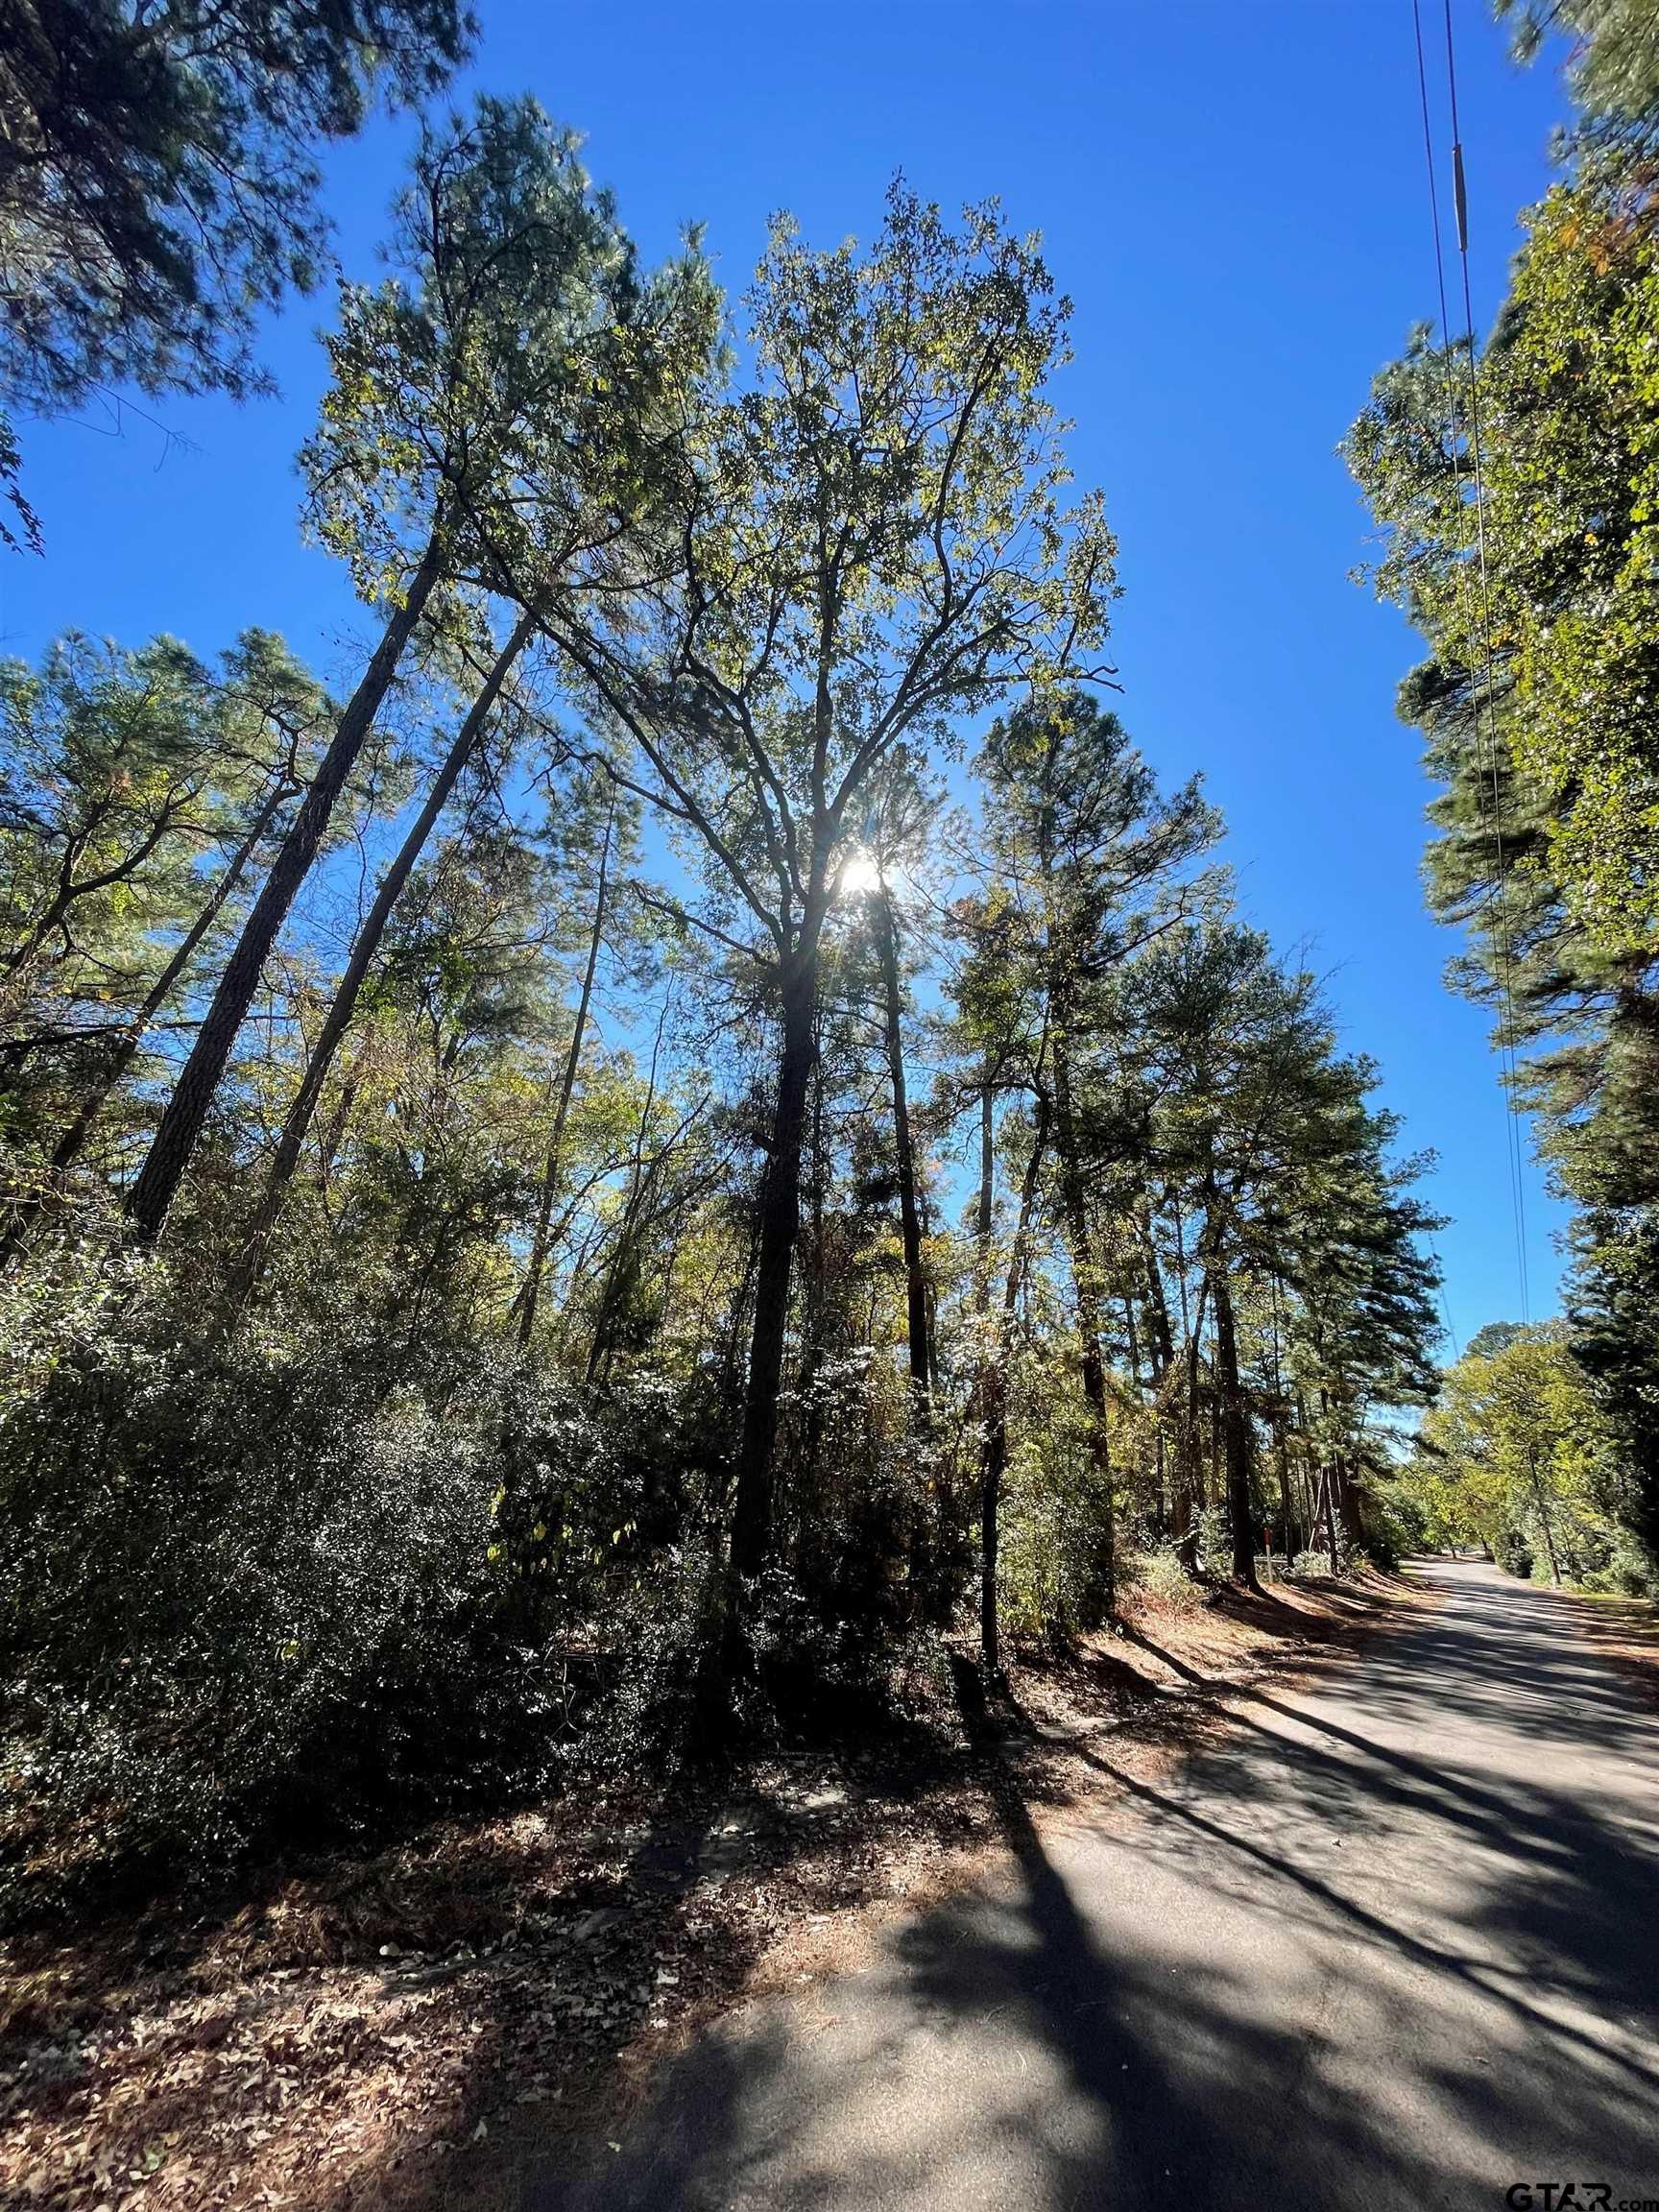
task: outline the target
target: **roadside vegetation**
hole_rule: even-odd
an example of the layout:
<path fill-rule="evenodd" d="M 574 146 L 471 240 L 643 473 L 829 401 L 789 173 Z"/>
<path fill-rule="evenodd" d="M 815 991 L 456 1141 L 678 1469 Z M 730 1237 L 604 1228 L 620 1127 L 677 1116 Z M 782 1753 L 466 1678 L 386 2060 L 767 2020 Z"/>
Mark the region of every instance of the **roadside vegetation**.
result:
<path fill-rule="evenodd" d="M 1395 1484 L 1396 1511 L 1426 1550 L 1482 1548 L 1507 1573 L 1563 1587 L 1632 1597 L 1651 1589 L 1652 1564 L 1631 1534 L 1637 1502 L 1615 1430 L 1573 1349 L 1569 1323 L 1487 1326 L 1443 1376 L 1439 1398 L 1423 1419 L 1413 1451 Z"/>
<path fill-rule="evenodd" d="M 1403 695 L 1435 777 L 1430 896 L 1465 935 L 1455 979 L 1498 1012 L 1516 1089 L 1578 1214 L 1569 1318 L 1486 1332 L 1444 1373 L 1426 1168 L 1307 966 L 1248 926 L 1199 773 L 1161 781 L 1113 706 L 1117 547 L 1101 494 L 1073 489 L 1059 398 L 1070 311 L 1040 251 L 989 203 L 949 215 L 896 180 L 871 236 L 824 248 L 780 218 L 747 291 L 727 298 L 700 235 L 648 268 L 566 132 L 527 97 L 431 111 L 386 231 L 386 274 L 344 280 L 328 309 L 326 391 L 299 454 L 302 527 L 349 574 L 363 608 L 360 663 L 327 675 L 253 603 L 228 649 L 74 631 L 0 676 L 0 1903 L 19 1943 L 12 2028 L 62 2091 L 9 2090 L 87 2190 L 179 2167 L 154 2111 L 99 2165 L 76 2130 L 100 2097 L 212 2095 L 204 2051 L 258 2033 L 301 2090 L 233 2109 L 303 2164 L 311 2041 L 427 2086 L 434 2140 L 489 2115 L 417 2064 L 427 1967 L 472 1991 L 486 1947 L 583 1945 L 669 1790 L 694 1861 L 729 1790 L 849 1792 L 853 1743 L 884 1744 L 846 1837 L 856 1901 L 912 1832 L 948 1833 L 966 1775 L 1047 1698 L 1061 1737 L 1122 1696 L 1150 1710 L 1230 1622 L 1238 1664 L 1366 1609 L 1406 1549 L 1479 1540 L 1509 1570 L 1631 1595 L 1652 1589 L 1659 1521 L 1659 1163 L 1653 540 L 1659 428 L 1650 38 L 1640 9 L 1584 9 L 1580 121 L 1484 348 L 1420 337 L 1382 379 L 1348 450 L 1386 539 L 1377 576 L 1431 649 Z M 315 144 L 441 89 L 474 33 L 444 0 L 129 12 L 86 3 L 31 14 L 38 49 L 0 62 L 28 158 L 0 162 L 0 400 L 19 421 L 117 376 L 153 391 L 258 393 L 257 310 L 318 277 L 308 244 Z M 108 115 L 68 109 L 52 38 L 96 50 L 87 84 L 151 103 L 156 135 L 104 169 Z M 391 1907 L 449 1854 L 523 1854 L 476 1909 Z M 10 558 L 52 558 L 17 437 L 0 417 Z M 1493 617 L 1477 625 L 1469 440 L 1476 395 L 1485 420 Z M 123 1996 L 90 1991 L 61 1931 L 93 1913 Z M 628 1957 L 627 2033 L 684 1968 Z M 1128 1651 L 1153 1622 L 1188 1655 L 1166 1678 Z M 614 2027 L 602 1973 L 561 2014 Z M 726 1942 L 734 1890 L 701 1924 Z"/>
<path fill-rule="evenodd" d="M 744 298 L 723 299 L 699 243 L 647 270 L 564 132 L 526 100 L 431 119 L 392 218 L 385 279 L 343 286 L 326 344 L 332 375 L 301 458 L 304 527 L 349 568 L 373 630 L 339 696 L 257 617 L 225 654 L 73 635 L 0 676 L 6 1226 L 0 1462 L 7 1758 L 2 1889 L 13 1914 L 407 1821 L 555 1795 L 583 1778 L 879 1715 L 906 1671 L 973 1647 L 994 1698 L 1009 1646 L 1057 1648 L 1111 1621 L 1129 1588 L 1256 1582 L 1259 1554 L 1332 1568 L 1396 1543 L 1380 1491 L 1391 1420 L 1433 1394 L 1434 1271 L 1414 1162 L 1309 974 L 1239 919 L 1198 779 L 1163 789 L 1109 705 L 1116 548 L 1098 494 L 1072 493 L 1050 383 L 1067 359 L 1069 309 L 1039 254 L 986 204 L 952 221 L 896 183 L 874 239 L 818 251 L 782 219 Z"/>
<path fill-rule="evenodd" d="M 1379 378 L 1346 449 L 1383 537 L 1375 586 L 1407 613 L 1430 652 L 1400 688 L 1401 715 L 1421 733 L 1434 796 L 1425 875 L 1432 909 L 1460 933 L 1449 981 L 1494 1015 L 1494 1040 L 1514 1104 L 1527 1115 L 1553 1188 L 1574 1209 L 1566 1326 L 1470 1347 L 1481 1363 L 1456 1369 L 1442 1444 L 1464 1438 L 1438 1467 L 1474 1473 L 1460 1404 L 1532 1372 L 1521 1395 L 1575 1407 L 1570 1489 L 1592 1483 L 1612 1524 L 1591 1547 L 1587 1571 L 1650 1581 L 1659 1530 L 1659 920 L 1651 857 L 1659 823 L 1659 604 L 1653 589 L 1659 427 L 1653 331 L 1659 325 L 1659 25 L 1641 0 L 1571 0 L 1564 6 L 1505 5 L 1524 53 L 1563 36 L 1577 112 L 1559 148 L 1559 180 L 1521 219 L 1525 234 L 1503 306 L 1484 343 L 1425 325 Z M 1510 1488 L 1515 1456 L 1556 1463 L 1549 1421 L 1524 1450 L 1512 1411 L 1492 1430 L 1496 1458 L 1476 1475 L 1462 1526 L 1527 1529 L 1527 1550 L 1549 1557 L 1537 1510 L 1475 1501 Z M 1474 496 L 1477 444 L 1485 505 Z"/>

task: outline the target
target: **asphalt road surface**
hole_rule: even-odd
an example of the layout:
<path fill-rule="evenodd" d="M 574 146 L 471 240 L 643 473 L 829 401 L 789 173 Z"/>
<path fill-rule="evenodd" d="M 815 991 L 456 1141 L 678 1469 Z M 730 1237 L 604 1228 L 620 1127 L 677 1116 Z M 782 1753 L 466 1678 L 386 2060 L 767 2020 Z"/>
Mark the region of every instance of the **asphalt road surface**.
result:
<path fill-rule="evenodd" d="M 1576 2181 L 1578 2205 L 1659 2202 L 1659 1724 L 1650 1696 L 1575 1635 L 1572 1609 L 1479 1565 L 1433 1564 L 1444 1602 L 1396 1625 L 1310 1693 L 1255 1698 L 1247 1724 L 1142 1801 L 1135 1818 L 1038 1834 L 1016 1816 L 1014 1878 L 897 1927 L 874 1966 L 790 1998 L 753 2002 L 670 2066 L 611 2148 L 547 2149 L 523 2173 L 524 2212 L 780 2208 L 815 2212 L 1057 2212 L 1105 2206 L 1501 2210 L 1512 2184 Z"/>

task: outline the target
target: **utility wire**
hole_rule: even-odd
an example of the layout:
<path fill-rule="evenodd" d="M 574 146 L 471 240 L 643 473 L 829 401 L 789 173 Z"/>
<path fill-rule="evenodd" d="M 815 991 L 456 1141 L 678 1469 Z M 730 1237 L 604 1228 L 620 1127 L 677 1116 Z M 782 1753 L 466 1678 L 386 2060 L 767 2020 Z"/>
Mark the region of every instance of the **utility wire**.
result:
<path fill-rule="evenodd" d="M 1465 175 L 1459 125 L 1452 0 L 1443 0 L 1443 9 L 1453 144 L 1454 184 L 1467 347 L 1471 445 L 1476 499 L 1477 546 L 1481 600 L 1481 623 L 1485 663 L 1486 727 L 1493 797 L 1493 821 L 1499 879 L 1498 932 L 1501 985 L 1506 1014 L 1503 1045 L 1511 1110 L 1508 1124 L 1523 1322 L 1529 1322 L 1529 1292 L 1525 1216 L 1525 1159 L 1519 1102 L 1516 1092 L 1515 1024 L 1506 872 L 1503 852 L 1498 733 L 1494 723 L 1495 669 L 1479 397 L 1469 257 Z"/>
<path fill-rule="evenodd" d="M 1437 1243 L 1431 1241 L 1430 1248 L 1438 1277 L 1437 1286 L 1438 1300 L 1447 1336 L 1452 1346 L 1455 1364 L 1461 1357 L 1460 1345 L 1446 1292 L 1443 1262 Z"/>
<path fill-rule="evenodd" d="M 1497 878 L 1495 932 L 1503 1017 L 1499 1041 L 1506 1094 L 1505 1128 L 1511 1206 L 1523 1322 L 1529 1321 L 1529 1287 L 1526 1239 L 1524 1147 L 1516 1092 L 1515 1022 L 1498 731 L 1494 721 L 1495 666 L 1477 354 L 1469 262 L 1466 184 L 1459 125 L 1451 0 L 1443 0 L 1453 145 L 1453 197 L 1461 271 L 1468 390 L 1469 448 L 1474 495 L 1484 680 L 1486 740 Z M 1445 276 L 1445 258 L 1420 1 L 1411 4 L 1442 336 L 1448 412 L 1448 446 L 1460 505 L 1462 480 L 1451 326 Z M 1480 685 L 1473 688 L 1471 706 L 1477 762 L 1480 757 Z"/>

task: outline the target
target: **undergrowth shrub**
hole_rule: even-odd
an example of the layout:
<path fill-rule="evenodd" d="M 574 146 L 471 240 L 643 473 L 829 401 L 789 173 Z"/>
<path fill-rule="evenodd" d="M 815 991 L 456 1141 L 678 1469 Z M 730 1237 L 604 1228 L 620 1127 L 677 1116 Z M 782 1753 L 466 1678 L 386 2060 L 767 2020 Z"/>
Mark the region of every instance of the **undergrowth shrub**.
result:
<path fill-rule="evenodd" d="M 1336 1572 L 1330 1551 L 1324 1549 L 1306 1549 L 1297 1554 L 1290 1564 L 1290 1572 L 1293 1576 L 1309 1577 L 1313 1576 L 1328 1577 Z"/>
<path fill-rule="evenodd" d="M 1031 1425 L 1013 1446 L 1005 1479 L 998 1581 L 1005 1628 L 1016 1641 L 1068 1641 L 1080 1630 L 1097 1624 L 1098 1575 L 1105 1503 L 1099 1492 L 1090 1444 L 1086 1410 L 1079 1397 L 1045 1407 L 1046 1422 Z"/>
<path fill-rule="evenodd" d="M 0 1835 L 0 1903 L 39 1901 L 89 1875 L 151 1878 L 170 1862 L 221 1860 L 255 1845 L 338 1834 L 386 1816 L 552 1783 L 579 1733 L 586 1752 L 671 1721 L 696 1623 L 696 1530 L 685 1531 L 685 1441 L 676 1406 L 659 1382 L 605 1399 L 501 1355 L 400 1344 L 395 1357 L 341 1314 L 334 1330 L 299 1344 L 262 1340 L 255 1318 L 233 1334 L 188 1332 L 158 1262 L 94 1262 L 61 1272 L 54 1298 L 29 1288 L 28 1338 L 8 1334 L 0 1415 L 0 1683 L 6 1747 Z"/>
<path fill-rule="evenodd" d="M 1582 1587 L 1597 1593 L 1632 1598 L 1659 1597 L 1659 1579 L 1651 1559 L 1634 1539 L 1623 1535 L 1614 1543 L 1605 1563 L 1582 1576 Z"/>
<path fill-rule="evenodd" d="M 1121 1579 L 1126 1588 L 1141 1593 L 1152 1603 L 1173 1611 L 1190 1612 L 1201 1608 L 1206 1599 L 1203 1589 L 1186 1570 L 1175 1548 L 1161 1546 L 1129 1554 L 1122 1563 Z"/>
<path fill-rule="evenodd" d="M 1500 1569 L 1505 1573 L 1523 1578 L 1530 1577 L 1533 1568 L 1533 1554 L 1530 1543 L 1523 1531 L 1512 1526 L 1503 1526 L 1495 1530 L 1491 1539 L 1493 1556 Z"/>

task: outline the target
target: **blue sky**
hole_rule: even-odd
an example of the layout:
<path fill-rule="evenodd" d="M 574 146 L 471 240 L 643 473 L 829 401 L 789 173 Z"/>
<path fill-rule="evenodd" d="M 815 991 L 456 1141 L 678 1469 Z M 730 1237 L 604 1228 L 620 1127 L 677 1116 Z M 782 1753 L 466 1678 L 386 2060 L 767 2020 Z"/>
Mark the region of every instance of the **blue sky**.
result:
<path fill-rule="evenodd" d="M 1435 301 L 1409 0 L 904 0 L 811 8 L 709 0 L 702 7 L 486 0 L 475 83 L 504 92 L 529 88 L 588 136 L 588 160 L 652 257 L 699 218 L 729 289 L 741 289 L 773 209 L 791 208 L 814 244 L 873 230 L 892 170 L 948 204 L 997 193 L 1019 227 L 1042 229 L 1056 277 L 1076 301 L 1075 360 L 1061 390 L 1080 483 L 1100 483 L 1123 550 L 1116 642 L 1125 724 L 1168 781 L 1201 768 L 1230 826 L 1228 851 L 1249 917 L 1328 974 L 1349 1045 L 1376 1054 L 1410 1142 L 1440 1154 L 1429 1195 L 1454 1220 L 1440 1239 L 1456 1338 L 1519 1310 L 1502 1097 L 1480 1014 L 1447 995 L 1439 978 L 1454 941 L 1425 915 L 1419 871 L 1425 782 L 1391 697 L 1416 648 L 1401 620 L 1348 580 L 1365 551 L 1366 519 L 1334 449 L 1378 368 Z M 24 429 L 27 489 L 48 526 L 47 558 L 0 565 L 0 647 L 30 655 L 67 624 L 132 642 L 165 629 L 212 653 L 252 621 L 281 630 L 328 675 L 347 676 L 369 626 L 337 565 L 300 544 L 293 460 L 322 384 L 323 296 L 292 306 L 268 336 L 282 399 L 241 408 L 211 398 L 124 412 Z M 1564 104 L 1553 73 L 1515 71 L 1483 4 L 1454 0 L 1479 320 L 1497 305 L 1521 207 L 1547 183 L 1549 133 Z M 327 200 L 346 269 L 367 276 L 413 125 L 384 123 L 329 157 Z M 1552 1304 L 1560 1214 L 1529 1168 L 1527 1200 L 1533 1317 Z"/>

